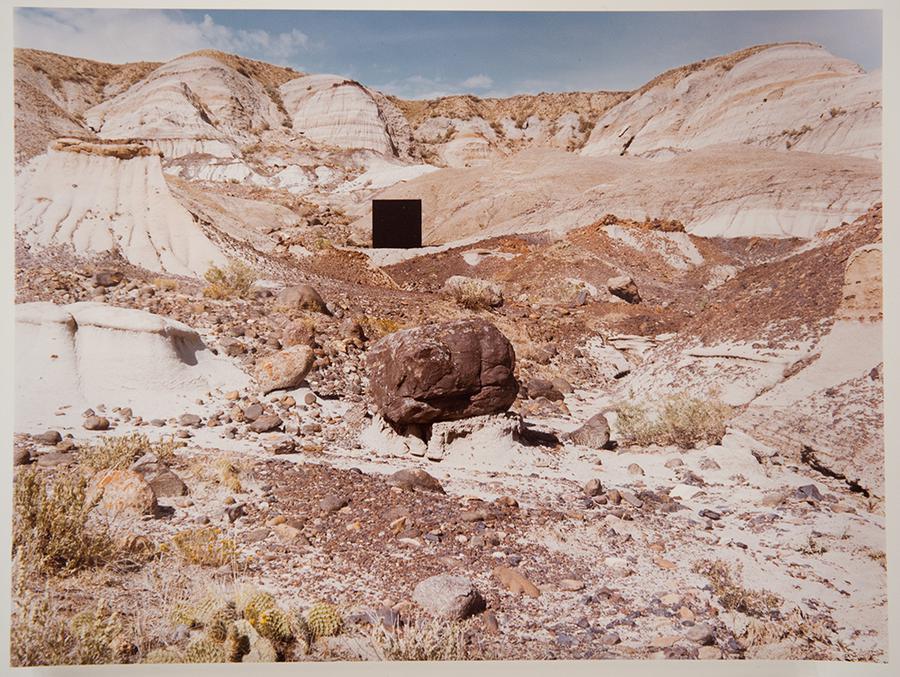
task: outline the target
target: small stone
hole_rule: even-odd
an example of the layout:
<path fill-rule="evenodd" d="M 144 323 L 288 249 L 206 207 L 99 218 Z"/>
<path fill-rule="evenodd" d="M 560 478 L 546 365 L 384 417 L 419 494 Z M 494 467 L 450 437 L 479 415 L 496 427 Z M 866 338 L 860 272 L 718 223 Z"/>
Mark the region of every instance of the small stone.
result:
<path fill-rule="evenodd" d="M 178 420 L 179 425 L 186 427 L 190 427 L 199 428 L 201 424 L 201 417 L 195 414 L 183 414 Z"/>
<path fill-rule="evenodd" d="M 95 505 L 98 510 L 112 516 L 119 514 L 139 515 L 151 515 L 155 513 L 158 507 L 155 494 L 150 486 L 139 473 L 128 470 L 109 470 L 95 477 L 88 487 L 86 494 L 86 505 Z"/>
<path fill-rule="evenodd" d="M 638 476 L 644 476 L 645 473 L 642 467 L 636 463 L 631 463 L 627 469 L 630 474 Z"/>
<path fill-rule="evenodd" d="M 32 437 L 38 443 L 50 446 L 58 444 L 62 439 L 61 435 L 58 431 L 50 430 Z"/>
<path fill-rule="evenodd" d="M 650 647 L 655 648 L 667 648 L 673 646 L 680 638 L 674 635 L 667 635 L 654 638 L 649 644 Z"/>
<path fill-rule="evenodd" d="M 434 615 L 451 620 L 461 620 L 467 617 L 480 612 L 485 608 L 485 601 L 469 579 L 464 577 L 446 574 L 441 574 L 427 578 L 416 585 L 412 596 L 414 601 Z"/>
<path fill-rule="evenodd" d="M 309 392 L 304 395 L 304 403 L 307 405 L 312 405 L 317 402 L 317 398 L 315 394 L 311 392 Z"/>
<path fill-rule="evenodd" d="M 226 507 L 224 512 L 230 523 L 233 523 L 245 514 L 245 504 L 241 503 L 237 503 Z"/>
<path fill-rule="evenodd" d="M 74 455 L 70 453 L 60 452 L 50 452 L 48 453 L 42 454 L 37 457 L 37 466 L 42 467 L 51 468 L 74 463 L 76 459 Z"/>
<path fill-rule="evenodd" d="M 585 585 L 583 581 L 575 579 L 562 579 L 558 585 L 560 589 L 565 591 L 574 592 L 579 591 L 584 589 Z"/>
<path fill-rule="evenodd" d="M 83 426 L 85 429 L 93 431 L 103 431 L 108 430 L 110 425 L 109 420 L 104 417 L 94 416 L 89 416 L 84 420 Z"/>
<path fill-rule="evenodd" d="M 441 493 L 445 493 L 439 481 L 424 470 L 418 469 L 405 469 L 396 472 L 388 477 L 387 482 L 391 486 L 410 491 L 419 490 Z"/>
<path fill-rule="evenodd" d="M 333 513 L 348 505 L 349 499 L 332 495 L 328 495 L 319 501 L 320 508 L 326 513 Z"/>
<path fill-rule="evenodd" d="M 722 651 L 716 646 L 701 646 L 698 651 L 698 660 L 718 660 L 722 658 Z"/>
<path fill-rule="evenodd" d="M 508 496 L 500 496 L 493 502 L 497 505 L 503 507 L 516 508 L 520 507 L 516 499 L 512 497 Z"/>
<path fill-rule="evenodd" d="M 671 469 L 685 465 L 682 460 L 678 458 L 671 458 L 663 465 L 667 468 Z"/>
<path fill-rule="evenodd" d="M 599 496 L 603 491 L 602 482 L 598 479 L 594 478 L 586 482 L 583 488 L 583 492 L 585 496 L 592 497 Z"/>
<path fill-rule="evenodd" d="M 272 530 L 279 539 L 287 543 L 295 543 L 301 540 L 302 536 L 301 530 L 295 526 L 285 523 L 279 523 L 272 526 Z"/>
<path fill-rule="evenodd" d="M 712 629 L 707 623 L 700 623 L 690 627 L 685 634 L 685 637 L 689 640 L 698 644 L 705 645 L 711 645 L 714 641 L 714 634 Z"/>
<path fill-rule="evenodd" d="M 708 519 L 716 521 L 721 519 L 721 514 L 715 511 L 707 509 L 699 510 L 699 515 Z"/>
<path fill-rule="evenodd" d="M 516 569 L 508 567 L 499 567 L 493 570 L 494 577 L 505 587 L 514 594 L 524 594 L 530 597 L 537 598 L 540 594 L 540 590 Z"/>
<path fill-rule="evenodd" d="M 279 416 L 272 414 L 270 415 L 263 415 L 258 418 L 249 426 L 250 430 L 259 433 L 269 432 L 277 429 L 282 426 L 283 421 Z"/>
<path fill-rule="evenodd" d="M 617 633 L 613 632 L 608 632 L 599 637 L 599 643 L 604 646 L 611 646 L 621 643 L 621 638 Z"/>
<path fill-rule="evenodd" d="M 261 404 L 255 403 L 248 406 L 242 410 L 244 417 L 246 421 L 251 422 L 255 421 L 262 415 L 264 410 Z"/>
<path fill-rule="evenodd" d="M 639 508 L 643 506 L 643 501 L 635 496 L 632 492 L 623 489 L 618 491 L 622 499 L 635 508 Z"/>

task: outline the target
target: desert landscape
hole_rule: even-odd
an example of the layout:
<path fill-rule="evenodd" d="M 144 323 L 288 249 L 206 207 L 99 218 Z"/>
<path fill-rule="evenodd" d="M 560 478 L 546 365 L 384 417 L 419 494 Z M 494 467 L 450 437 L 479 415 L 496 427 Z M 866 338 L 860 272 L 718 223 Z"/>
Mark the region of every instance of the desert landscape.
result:
<path fill-rule="evenodd" d="M 887 661 L 882 322 L 881 77 L 811 42 L 761 44 L 669 70 L 634 90 L 403 99 L 349 80 L 206 49 L 163 62 L 112 64 L 30 49 L 15 50 L 15 377 L 11 655 L 13 665 L 461 659 L 797 659 Z M 422 199 L 422 248 L 372 249 L 372 199 Z"/>

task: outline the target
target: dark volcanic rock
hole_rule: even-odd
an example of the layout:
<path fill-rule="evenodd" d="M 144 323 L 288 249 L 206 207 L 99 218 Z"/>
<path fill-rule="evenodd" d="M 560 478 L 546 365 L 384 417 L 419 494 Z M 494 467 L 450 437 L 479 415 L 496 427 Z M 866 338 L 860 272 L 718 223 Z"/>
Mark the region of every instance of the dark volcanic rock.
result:
<path fill-rule="evenodd" d="M 381 339 L 370 348 L 367 358 L 371 392 L 376 405 L 386 420 L 399 424 L 436 422 L 502 412 L 508 409 L 518 394 L 518 384 L 514 376 L 515 354 L 509 340 L 494 326 L 484 320 L 466 320 L 423 326 L 393 333 Z"/>

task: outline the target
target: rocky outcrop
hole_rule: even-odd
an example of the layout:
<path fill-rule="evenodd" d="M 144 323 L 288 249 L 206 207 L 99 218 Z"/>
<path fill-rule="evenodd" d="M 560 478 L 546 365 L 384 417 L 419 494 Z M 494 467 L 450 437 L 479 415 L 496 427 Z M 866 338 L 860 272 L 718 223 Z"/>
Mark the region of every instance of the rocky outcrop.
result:
<path fill-rule="evenodd" d="M 212 354 L 195 329 L 174 320 L 139 310 L 115 307 L 100 303 L 84 302 L 63 306 L 42 302 L 16 305 L 16 363 L 17 374 L 16 427 L 23 429 L 62 423 L 65 419 L 54 416 L 59 402 L 71 405 L 70 416 L 77 417 L 80 410 L 103 402 L 130 407 L 147 418 L 173 415 L 213 389 L 243 387 L 248 380 L 245 374 L 227 359 Z"/>
<path fill-rule="evenodd" d="M 453 322 L 418 327 L 393 333 L 380 340 L 369 349 L 367 359 L 371 393 L 375 404 L 385 419 L 394 423 L 405 424 L 453 420 L 505 411 L 512 404 L 518 392 L 518 384 L 514 375 L 515 353 L 508 339 L 493 325 L 481 320 L 461 320 Z"/>
<path fill-rule="evenodd" d="M 151 270 L 200 276 L 213 264 L 223 265 L 226 259 L 219 248 L 210 241 L 188 211 L 172 196 L 163 175 L 159 156 L 140 144 L 91 144 L 73 140 L 62 140 L 52 145 L 46 154 L 34 158 L 16 180 L 15 227 L 27 242 L 40 246 L 67 245 L 80 255 L 117 250 L 131 263 Z"/>
<path fill-rule="evenodd" d="M 395 155 L 395 149 L 373 93 L 361 84 L 338 76 L 323 74 L 317 74 L 297 78 L 282 85 L 280 89 L 284 104 L 291 118 L 294 131 L 301 132 L 310 140 L 344 148 L 369 149 L 385 155 Z"/>

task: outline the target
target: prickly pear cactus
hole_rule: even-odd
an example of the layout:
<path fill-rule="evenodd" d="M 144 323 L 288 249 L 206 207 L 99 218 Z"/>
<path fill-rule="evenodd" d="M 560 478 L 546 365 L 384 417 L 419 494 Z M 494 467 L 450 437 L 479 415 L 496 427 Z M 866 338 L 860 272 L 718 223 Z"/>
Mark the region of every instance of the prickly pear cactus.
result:
<path fill-rule="evenodd" d="M 190 663 L 220 663 L 225 662 L 227 657 L 223 645 L 215 642 L 207 638 L 203 638 L 195 642 L 189 646 L 185 653 L 185 662 Z"/>
<path fill-rule="evenodd" d="M 308 610 L 306 618 L 311 635 L 315 639 L 322 637 L 333 636 L 339 634 L 342 624 L 342 619 L 335 606 L 328 603 L 319 601 Z"/>
<path fill-rule="evenodd" d="M 258 615 L 257 622 L 253 625 L 262 636 L 273 641 L 280 642 L 289 642 L 293 637 L 290 618 L 287 614 L 280 609 L 276 608 L 264 610 Z"/>
<path fill-rule="evenodd" d="M 170 648 L 158 648 L 150 651 L 145 655 L 142 661 L 143 663 L 152 664 L 179 663 L 183 663 L 185 659 L 177 650 Z"/>

